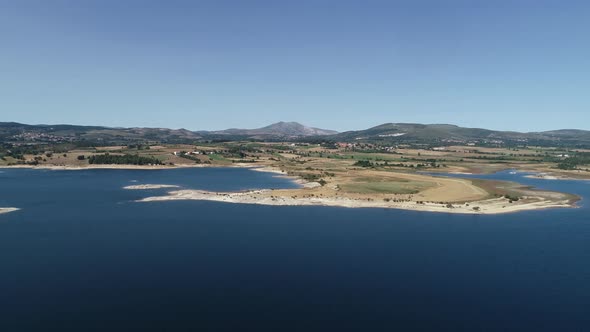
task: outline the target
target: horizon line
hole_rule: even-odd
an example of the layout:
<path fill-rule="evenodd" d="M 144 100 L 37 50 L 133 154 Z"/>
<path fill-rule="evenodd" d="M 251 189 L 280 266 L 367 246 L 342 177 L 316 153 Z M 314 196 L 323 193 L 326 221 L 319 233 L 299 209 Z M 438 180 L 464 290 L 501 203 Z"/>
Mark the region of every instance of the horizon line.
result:
<path fill-rule="evenodd" d="M 293 123 L 302 125 L 306 127 L 314 128 L 324 130 L 336 131 L 338 133 L 343 133 L 353 131 L 360 131 L 369 129 L 388 124 L 417 125 L 426 125 L 430 126 L 439 125 L 447 125 L 470 129 L 477 129 L 506 132 L 527 133 L 532 133 L 569 130 L 590 131 L 590 129 L 572 128 L 559 128 L 543 130 L 524 131 L 505 129 L 497 129 L 466 125 L 460 125 L 452 123 L 432 123 L 410 122 L 384 122 L 364 128 L 356 129 L 338 130 L 321 126 L 312 125 L 308 125 L 299 121 L 279 121 L 257 127 L 250 128 L 240 127 L 228 127 L 221 129 L 191 129 L 184 127 L 160 127 L 147 125 L 143 126 L 125 126 L 115 125 L 93 124 L 67 123 L 38 123 L 34 124 L 16 121 L 0 121 L 0 123 L 12 123 L 31 126 L 73 126 L 96 127 L 101 127 L 113 129 L 158 129 L 181 130 L 187 130 L 193 132 L 212 132 L 236 129 L 243 130 L 252 130 L 259 129 L 281 123 Z"/>

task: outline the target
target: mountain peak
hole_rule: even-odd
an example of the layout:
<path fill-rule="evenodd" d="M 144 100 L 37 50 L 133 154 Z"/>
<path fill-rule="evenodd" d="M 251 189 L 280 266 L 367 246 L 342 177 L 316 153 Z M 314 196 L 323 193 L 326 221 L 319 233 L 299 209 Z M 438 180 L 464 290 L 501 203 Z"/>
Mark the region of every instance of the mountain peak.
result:
<path fill-rule="evenodd" d="M 297 122 L 290 122 L 280 121 L 261 128 L 253 129 L 231 129 L 214 132 L 215 134 L 232 135 L 259 137 L 266 137 L 270 136 L 279 137 L 294 137 L 317 136 L 336 134 L 336 131 L 322 129 L 306 126 Z"/>
<path fill-rule="evenodd" d="M 306 126 L 297 122 L 287 122 L 281 121 L 259 129 L 260 130 L 264 130 L 271 131 L 273 134 L 281 136 L 313 136 L 335 134 L 336 132 L 334 131 L 316 128 Z"/>

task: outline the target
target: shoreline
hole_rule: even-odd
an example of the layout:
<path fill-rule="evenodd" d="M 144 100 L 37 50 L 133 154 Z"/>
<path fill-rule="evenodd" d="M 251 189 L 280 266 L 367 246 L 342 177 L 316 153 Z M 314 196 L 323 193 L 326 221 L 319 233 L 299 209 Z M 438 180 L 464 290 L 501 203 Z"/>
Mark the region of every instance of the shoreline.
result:
<path fill-rule="evenodd" d="M 142 184 L 138 185 L 131 185 L 123 187 L 123 189 L 130 190 L 143 190 L 153 189 L 174 188 L 180 188 L 180 186 L 176 185 L 156 184 Z"/>
<path fill-rule="evenodd" d="M 170 191 L 166 195 L 149 197 L 138 200 L 137 202 L 166 201 L 173 200 L 202 200 L 242 204 L 252 204 L 278 206 L 324 206 L 354 208 L 382 208 L 429 212 L 480 215 L 491 215 L 556 208 L 579 208 L 571 199 L 553 200 L 533 195 L 528 195 L 516 202 L 510 203 L 509 199 L 501 198 L 488 198 L 462 203 L 454 203 L 450 209 L 447 204 L 428 202 L 421 202 L 411 201 L 401 202 L 361 199 L 342 196 L 318 197 L 280 195 L 282 189 L 271 189 L 253 190 L 241 192 L 217 192 L 187 189 Z M 283 171 L 276 167 L 270 166 L 253 166 L 249 164 L 234 166 L 248 168 L 254 171 L 272 173 L 280 177 L 289 179 L 299 184 L 304 188 L 313 188 L 320 183 L 307 181 L 298 177 L 286 175 Z"/>
<path fill-rule="evenodd" d="M 177 169 L 178 168 L 192 168 L 209 167 L 209 166 L 198 164 L 160 165 L 155 165 L 151 166 L 145 165 L 130 165 L 108 164 L 97 164 L 95 165 L 87 165 L 83 166 L 69 165 L 20 165 L 0 166 L 0 169 L 32 169 L 55 170 L 76 170 L 97 169 L 101 169 L 146 170 Z"/>
<path fill-rule="evenodd" d="M 0 208 L 0 214 L 8 213 L 20 210 L 19 208 L 9 207 L 7 208 Z"/>
<path fill-rule="evenodd" d="M 538 173 L 525 175 L 524 177 L 533 179 L 552 180 L 574 181 L 590 181 L 590 179 L 584 178 L 578 178 L 560 175 L 552 175 L 555 173 L 536 172 Z"/>
<path fill-rule="evenodd" d="M 137 202 L 177 200 L 205 200 L 232 203 L 286 206 L 326 206 L 356 208 L 386 208 L 430 212 L 469 214 L 498 214 L 552 208 L 574 208 L 578 206 L 568 200 L 550 200 L 546 198 L 534 196 L 528 196 L 517 202 L 510 203 L 502 198 L 489 198 L 461 203 L 445 204 L 430 202 L 403 201 L 403 202 L 386 201 L 339 196 L 309 197 L 302 197 L 282 195 L 277 196 L 272 193 L 281 193 L 270 189 L 242 192 L 212 192 L 196 190 L 174 190 L 163 196 L 146 197 Z M 188 168 L 203 168 L 207 167 L 222 168 L 247 168 L 253 171 L 271 173 L 278 177 L 288 179 L 305 189 L 316 188 L 321 185 L 317 182 L 311 182 L 296 176 L 290 176 L 277 167 L 270 165 L 256 165 L 241 163 L 236 163 L 225 166 L 198 164 L 163 165 L 148 166 L 138 165 L 106 165 L 64 166 L 50 165 L 46 166 L 20 165 L 9 166 L 0 168 L 20 168 L 60 170 L 111 169 L 152 170 Z M 178 185 L 158 184 L 127 185 L 122 189 L 133 190 L 158 189 L 162 188 L 179 189 Z M 554 179 L 546 173 L 528 174 L 526 177 L 545 179 Z M 12 208 L 3 213 L 16 211 Z M 473 207 L 480 208 L 474 211 Z"/>
<path fill-rule="evenodd" d="M 181 200 L 199 200 L 243 204 L 252 204 L 278 206 L 324 206 L 354 208 L 385 208 L 429 212 L 486 215 L 500 214 L 554 208 L 577 208 L 566 200 L 557 202 L 533 197 L 525 197 L 522 201 L 511 203 L 502 198 L 492 198 L 460 204 L 453 204 L 451 209 L 446 204 L 406 202 L 387 202 L 383 201 L 354 199 L 343 197 L 305 197 L 297 198 L 273 195 L 274 190 L 267 189 L 242 192 L 214 192 L 199 190 L 182 190 L 172 191 L 164 196 L 154 196 L 141 199 L 135 202 L 147 202 Z M 478 210 L 473 210 L 473 207 L 478 207 Z"/>
<path fill-rule="evenodd" d="M 80 166 L 76 165 L 4 165 L 0 166 L 0 170 L 5 169 L 32 169 L 55 170 L 75 170 L 98 169 L 107 169 L 136 170 L 160 170 L 190 168 L 247 168 L 252 170 L 261 172 L 274 173 L 278 176 L 294 180 L 300 180 L 306 183 L 308 182 L 295 176 L 288 176 L 278 168 L 268 165 L 254 165 L 246 163 L 234 163 L 227 165 L 193 164 L 158 165 L 136 165 L 114 164 L 97 164 Z"/>
<path fill-rule="evenodd" d="M 98 169 L 112 169 L 135 170 L 153 170 L 191 168 L 247 168 L 255 171 L 273 173 L 280 177 L 290 179 L 299 184 L 304 185 L 311 182 L 295 176 L 288 175 L 279 168 L 271 165 L 261 164 L 257 165 L 249 163 L 234 163 L 226 165 L 194 164 L 156 165 L 136 165 L 114 164 L 70 165 L 1 165 L 0 169 L 33 169 L 56 170 L 75 170 Z M 590 181 L 590 178 L 579 178 L 556 173 L 524 168 L 526 169 L 516 169 L 515 171 L 521 173 L 535 173 L 523 176 L 528 178 L 550 180 L 575 180 Z M 479 175 L 492 174 L 497 172 L 485 173 L 487 172 L 462 172 L 455 171 L 447 173 L 441 172 L 441 174 L 466 175 Z M 506 171 L 514 168 L 507 168 L 499 171 Z M 438 171 L 432 171 L 432 175 L 439 173 Z"/>

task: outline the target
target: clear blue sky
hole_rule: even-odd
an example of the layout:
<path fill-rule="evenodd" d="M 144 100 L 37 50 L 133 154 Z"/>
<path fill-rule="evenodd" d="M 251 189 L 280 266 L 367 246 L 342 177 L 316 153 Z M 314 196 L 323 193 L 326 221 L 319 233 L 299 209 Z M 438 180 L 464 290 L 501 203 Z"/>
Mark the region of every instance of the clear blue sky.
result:
<path fill-rule="evenodd" d="M 319 0 L 227 1 L 39 0 L 0 0 L 0 121 L 163 127 L 195 129 L 254 128 L 278 121 L 298 121 L 304 124 L 338 130 L 362 129 L 387 122 L 450 123 L 465 126 L 527 131 L 563 128 L 590 129 L 590 1 L 496 0 L 323 1 Z"/>

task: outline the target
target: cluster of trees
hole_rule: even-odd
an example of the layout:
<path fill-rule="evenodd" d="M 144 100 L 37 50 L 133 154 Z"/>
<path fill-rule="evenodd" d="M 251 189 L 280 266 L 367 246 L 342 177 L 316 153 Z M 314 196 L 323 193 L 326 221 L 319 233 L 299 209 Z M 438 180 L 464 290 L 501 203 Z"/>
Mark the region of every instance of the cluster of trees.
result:
<path fill-rule="evenodd" d="M 353 165 L 353 166 L 368 167 L 373 167 L 374 165 L 374 163 L 368 160 L 357 160 Z"/>
<path fill-rule="evenodd" d="M 516 196 L 512 196 L 507 194 L 507 195 L 504 196 L 504 198 L 508 199 L 510 203 L 517 201 L 521 200 L 520 199 L 520 197 Z"/>
<path fill-rule="evenodd" d="M 321 177 L 320 175 L 311 173 L 304 173 L 298 175 L 307 181 L 313 182 L 318 181 Z"/>
<path fill-rule="evenodd" d="M 382 166 L 393 166 L 398 167 L 421 168 L 425 168 L 429 167 L 434 168 L 440 168 L 441 166 L 440 164 L 436 164 L 436 162 L 421 163 L 415 164 L 417 165 L 411 164 L 406 164 L 400 163 L 394 164 L 390 164 L 386 161 Z M 442 166 L 446 167 L 445 165 Z"/>
<path fill-rule="evenodd" d="M 388 202 L 400 203 L 405 202 L 411 202 L 411 199 L 403 198 L 383 198 L 383 201 Z"/>
<path fill-rule="evenodd" d="M 151 146 L 139 143 L 138 143 L 136 144 L 131 144 L 127 145 L 127 149 L 145 150 L 149 150 Z"/>
<path fill-rule="evenodd" d="M 263 153 L 264 151 L 260 149 L 255 145 L 240 145 L 238 146 L 229 146 L 223 151 L 221 152 L 227 157 L 232 157 L 243 158 L 247 157 L 250 152 L 250 154 L 255 153 Z"/>
<path fill-rule="evenodd" d="M 38 146 L 14 146 L 9 144 L 5 144 L 0 149 L 0 153 L 2 156 L 6 156 L 21 160 L 25 160 L 24 155 L 29 154 L 35 155 L 44 153 L 45 150 L 44 147 Z"/>
<path fill-rule="evenodd" d="M 198 164 L 202 163 L 201 159 L 195 156 L 187 154 L 185 151 L 182 151 L 179 155 L 179 157 L 194 161 L 194 162 Z"/>
<path fill-rule="evenodd" d="M 41 155 L 46 154 L 46 156 L 50 158 L 54 154 L 61 154 L 66 153 L 74 149 L 82 147 L 91 147 L 95 144 L 85 140 L 67 143 L 51 144 L 25 145 L 14 144 L 9 142 L 0 142 L 0 158 L 5 157 L 11 157 L 15 159 L 23 160 L 25 159 L 24 155 Z M 51 151 L 47 153 L 47 155 L 45 151 Z"/>
<path fill-rule="evenodd" d="M 232 163 L 255 163 L 258 161 L 255 159 L 241 159 L 243 160 L 235 161 L 237 160 L 232 160 Z"/>
<path fill-rule="evenodd" d="M 384 166 L 402 167 L 417 168 L 425 168 L 430 167 L 435 168 L 439 168 L 442 166 L 434 162 L 424 163 L 415 164 L 417 165 L 412 164 L 396 163 L 390 164 L 389 162 L 385 161 L 386 162 L 380 164 L 378 163 L 374 163 L 368 160 L 359 160 L 353 164 L 353 166 L 357 166 L 369 168 L 369 167 Z"/>
<path fill-rule="evenodd" d="M 288 172 L 287 175 L 292 176 L 298 176 L 309 182 L 317 182 L 321 185 L 323 186 L 327 184 L 327 180 L 326 182 L 322 177 L 322 174 L 306 173 L 292 172 Z"/>
<path fill-rule="evenodd" d="M 557 166 L 559 169 L 568 170 L 572 170 L 579 169 L 579 166 L 585 165 L 589 165 L 590 163 L 590 153 L 579 153 L 574 156 L 565 159 L 559 162 Z"/>
<path fill-rule="evenodd" d="M 136 155 L 124 154 L 126 155 L 112 155 L 107 153 L 102 155 L 94 155 L 89 157 L 88 160 L 90 164 L 120 164 L 143 165 L 159 165 L 163 163 L 160 160 L 154 157 L 147 157 Z"/>

